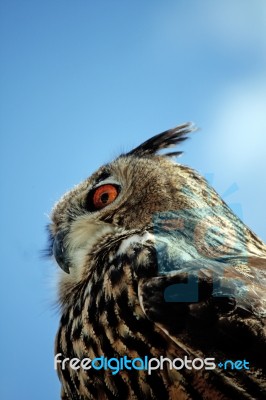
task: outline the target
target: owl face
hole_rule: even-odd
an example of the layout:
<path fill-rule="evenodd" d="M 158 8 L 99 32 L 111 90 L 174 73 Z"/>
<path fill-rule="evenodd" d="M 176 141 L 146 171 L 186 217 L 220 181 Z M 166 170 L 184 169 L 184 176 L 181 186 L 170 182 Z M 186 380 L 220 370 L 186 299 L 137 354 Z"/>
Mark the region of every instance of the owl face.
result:
<path fill-rule="evenodd" d="M 64 196 L 55 207 L 53 211 L 51 229 L 53 241 L 53 249 L 55 257 L 60 266 L 67 272 L 81 262 L 84 256 L 93 250 L 94 245 L 106 234 L 113 234 L 123 231 L 148 229 L 151 224 L 154 213 L 166 210 L 178 208 L 177 195 L 178 187 L 184 179 L 181 167 L 173 162 L 162 157 L 144 158 L 137 158 L 133 156 L 119 158 L 112 163 L 102 167 L 88 179 L 80 184 Z M 175 178 L 169 176 L 169 170 L 175 170 Z"/>

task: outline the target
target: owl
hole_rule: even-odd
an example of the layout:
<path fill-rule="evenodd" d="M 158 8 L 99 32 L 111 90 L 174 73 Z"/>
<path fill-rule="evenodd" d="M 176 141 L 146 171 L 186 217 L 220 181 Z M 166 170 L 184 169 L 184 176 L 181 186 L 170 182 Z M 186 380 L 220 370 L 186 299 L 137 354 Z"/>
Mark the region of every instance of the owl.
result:
<path fill-rule="evenodd" d="M 60 307 L 61 319 L 55 342 L 55 367 L 62 385 L 61 398 L 71 400 L 100 399 L 104 400 L 127 399 L 137 400 L 160 399 L 166 400 L 211 399 L 265 399 L 265 291 L 266 245 L 239 219 L 201 175 L 189 167 L 175 162 L 174 157 L 181 154 L 181 150 L 167 151 L 170 147 L 179 146 L 195 128 L 192 124 L 187 123 L 159 134 L 100 168 L 87 179 L 65 194 L 53 208 L 49 228 L 49 251 L 58 264 L 58 300 Z"/>

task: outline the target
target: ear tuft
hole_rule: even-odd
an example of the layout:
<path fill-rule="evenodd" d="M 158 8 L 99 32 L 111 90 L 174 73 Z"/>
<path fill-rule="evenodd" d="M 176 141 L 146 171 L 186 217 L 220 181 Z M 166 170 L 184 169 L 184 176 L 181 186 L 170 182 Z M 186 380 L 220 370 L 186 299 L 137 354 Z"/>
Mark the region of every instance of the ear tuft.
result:
<path fill-rule="evenodd" d="M 158 151 L 166 148 L 173 147 L 188 139 L 187 135 L 192 132 L 196 130 L 196 127 L 191 123 L 185 123 L 174 128 L 163 132 L 149 139 L 143 143 L 126 154 L 124 156 L 134 156 L 139 157 L 155 155 Z M 164 156 L 178 156 L 184 152 L 181 151 L 172 152 L 164 154 Z"/>

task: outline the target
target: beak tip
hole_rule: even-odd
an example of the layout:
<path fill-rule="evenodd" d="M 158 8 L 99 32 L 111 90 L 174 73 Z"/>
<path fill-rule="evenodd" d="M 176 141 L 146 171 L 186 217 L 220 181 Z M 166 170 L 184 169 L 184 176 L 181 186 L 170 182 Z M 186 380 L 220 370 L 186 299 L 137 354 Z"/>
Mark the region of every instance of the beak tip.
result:
<path fill-rule="evenodd" d="M 58 260 L 56 260 L 56 262 L 60 269 L 64 272 L 68 274 L 70 274 L 70 270 L 69 266 L 61 261 L 59 264 Z"/>

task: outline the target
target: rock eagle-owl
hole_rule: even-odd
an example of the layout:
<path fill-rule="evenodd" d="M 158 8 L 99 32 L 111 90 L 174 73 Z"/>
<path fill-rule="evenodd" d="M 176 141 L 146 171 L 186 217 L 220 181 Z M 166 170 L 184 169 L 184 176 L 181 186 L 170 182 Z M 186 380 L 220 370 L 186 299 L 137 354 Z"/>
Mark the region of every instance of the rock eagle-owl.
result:
<path fill-rule="evenodd" d="M 182 151 L 159 153 L 160 150 L 179 145 L 194 128 L 188 123 L 159 134 L 100 168 L 88 178 L 63 196 L 53 209 L 49 229 L 49 250 L 61 268 L 58 287 L 61 318 L 55 344 L 56 364 L 62 387 L 61 398 L 74 400 L 101 399 L 105 400 L 192 399 L 265 399 L 265 332 L 263 320 L 265 313 L 265 285 L 266 245 L 237 217 L 205 179 L 191 168 L 174 162 L 173 158 Z M 87 366 L 97 358 L 94 368 L 81 368 L 76 360 L 87 360 Z M 120 359 L 124 360 L 117 373 L 110 367 Z M 151 371 L 140 361 L 153 360 Z M 108 368 L 101 365 L 103 359 L 113 359 Z M 126 364 L 126 360 L 139 360 L 134 364 Z M 163 361 L 162 369 L 155 360 Z"/>

